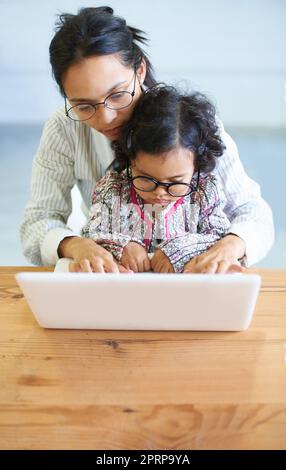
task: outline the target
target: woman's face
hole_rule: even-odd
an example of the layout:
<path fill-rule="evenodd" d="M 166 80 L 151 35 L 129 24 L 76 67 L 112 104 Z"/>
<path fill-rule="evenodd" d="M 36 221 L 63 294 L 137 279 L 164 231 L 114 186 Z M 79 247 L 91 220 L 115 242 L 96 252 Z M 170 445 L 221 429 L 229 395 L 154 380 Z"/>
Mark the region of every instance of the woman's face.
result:
<path fill-rule="evenodd" d="M 140 176 L 148 176 L 153 178 L 160 182 L 173 183 L 185 183 L 190 184 L 192 178 L 195 170 L 195 157 L 193 152 L 188 149 L 180 147 L 178 147 L 170 151 L 157 155 L 153 155 L 142 152 L 138 152 L 135 160 L 131 163 L 132 175 L 133 177 Z M 169 195 L 164 186 L 158 186 L 154 191 L 150 192 L 141 191 L 135 188 L 136 192 L 143 200 L 147 204 L 157 204 L 165 206 L 172 202 L 177 200 L 179 198 Z"/>
<path fill-rule="evenodd" d="M 118 56 L 113 55 L 99 56 L 84 59 L 79 63 L 70 66 L 66 72 L 63 79 L 63 87 L 70 106 L 74 106 L 83 103 L 93 104 L 104 101 L 106 97 L 112 93 L 123 91 L 128 91 L 132 94 L 135 84 L 135 94 L 132 102 L 128 107 L 118 110 L 110 109 L 101 105 L 96 108 L 96 112 L 91 118 L 83 122 L 88 126 L 95 129 L 111 140 L 116 140 L 120 134 L 120 127 L 129 120 L 135 105 L 142 92 L 140 86 L 144 81 L 146 73 L 146 65 L 143 60 L 136 72 L 136 76 L 133 68 L 127 67 L 121 63 Z"/>

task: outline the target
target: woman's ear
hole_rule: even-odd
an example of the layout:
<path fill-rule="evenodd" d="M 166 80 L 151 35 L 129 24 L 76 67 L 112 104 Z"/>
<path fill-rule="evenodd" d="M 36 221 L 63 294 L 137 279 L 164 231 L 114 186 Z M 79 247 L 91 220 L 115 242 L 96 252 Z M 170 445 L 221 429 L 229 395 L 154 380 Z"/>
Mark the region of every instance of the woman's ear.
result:
<path fill-rule="evenodd" d="M 146 62 L 144 58 L 143 57 L 139 66 L 136 71 L 137 76 L 140 84 L 142 86 L 145 80 L 147 68 L 146 66 Z"/>

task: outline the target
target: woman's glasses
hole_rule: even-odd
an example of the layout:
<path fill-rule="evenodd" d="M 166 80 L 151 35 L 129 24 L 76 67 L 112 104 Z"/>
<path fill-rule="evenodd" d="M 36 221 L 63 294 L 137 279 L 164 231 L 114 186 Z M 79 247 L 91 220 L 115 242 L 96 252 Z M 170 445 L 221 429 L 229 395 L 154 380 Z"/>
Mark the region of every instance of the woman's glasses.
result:
<path fill-rule="evenodd" d="M 134 86 L 132 92 L 127 91 L 123 91 L 112 93 L 106 97 L 104 101 L 93 104 L 85 103 L 81 103 L 76 105 L 69 108 L 67 106 L 67 101 L 65 96 L 65 112 L 67 117 L 74 121 L 86 121 L 90 119 L 95 115 L 97 107 L 100 105 L 113 110 L 118 110 L 123 109 L 131 105 L 135 94 L 136 80 L 136 72 L 134 72 Z"/>

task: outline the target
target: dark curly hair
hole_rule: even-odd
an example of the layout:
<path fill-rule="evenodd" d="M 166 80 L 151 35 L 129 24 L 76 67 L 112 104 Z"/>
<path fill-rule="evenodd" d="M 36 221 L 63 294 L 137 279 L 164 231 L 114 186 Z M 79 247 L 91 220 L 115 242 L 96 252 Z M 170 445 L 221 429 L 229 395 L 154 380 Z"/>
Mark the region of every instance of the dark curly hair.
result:
<path fill-rule="evenodd" d="M 70 66 L 81 61 L 85 58 L 96 56 L 112 54 L 118 54 L 119 59 L 123 64 L 136 70 L 144 59 L 146 63 L 146 75 L 144 83 L 148 87 L 153 86 L 156 82 L 153 73 L 153 68 L 148 58 L 146 53 L 140 46 L 141 44 L 145 45 L 148 41 L 144 32 L 136 28 L 127 25 L 125 19 L 113 14 L 113 9 L 107 6 L 102 7 L 88 8 L 83 8 L 79 10 L 77 15 L 65 13 L 61 14 L 56 25 L 56 32 L 50 44 L 49 50 L 53 76 L 59 87 L 61 94 L 65 96 L 62 82 L 65 73 Z"/>
<path fill-rule="evenodd" d="M 187 94 L 182 93 L 172 86 L 157 85 L 145 92 L 136 105 L 130 120 L 124 126 L 118 141 L 113 142 L 112 146 L 115 152 L 115 159 L 109 168 L 121 171 L 126 168 L 128 161 L 135 160 L 137 152 L 142 151 L 148 154 L 158 154 L 169 151 L 179 146 L 192 150 L 195 154 L 195 169 L 205 173 L 211 172 L 216 166 L 216 158 L 222 155 L 225 147 L 219 134 L 219 129 L 216 120 L 216 112 L 215 108 L 205 95 L 198 92 Z"/>

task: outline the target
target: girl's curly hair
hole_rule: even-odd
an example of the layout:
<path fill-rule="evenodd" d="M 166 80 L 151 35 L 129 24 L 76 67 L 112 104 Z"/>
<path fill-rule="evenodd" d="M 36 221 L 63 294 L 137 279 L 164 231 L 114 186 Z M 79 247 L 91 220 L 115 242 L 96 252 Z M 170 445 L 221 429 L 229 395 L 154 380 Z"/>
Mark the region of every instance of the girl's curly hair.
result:
<path fill-rule="evenodd" d="M 196 170 L 206 173 L 210 172 L 215 168 L 216 158 L 222 155 L 225 147 L 219 134 L 219 129 L 216 119 L 216 111 L 214 106 L 205 95 L 198 92 L 187 94 L 180 93 L 177 89 L 171 86 L 163 86 L 159 84 L 147 90 L 137 103 L 130 119 L 123 127 L 119 140 L 113 142 L 112 146 L 115 152 L 115 159 L 111 167 L 121 172 L 127 165 L 128 161 L 135 159 L 137 152 L 141 151 L 145 153 L 154 155 L 169 151 L 179 146 L 192 150 L 195 154 Z"/>

